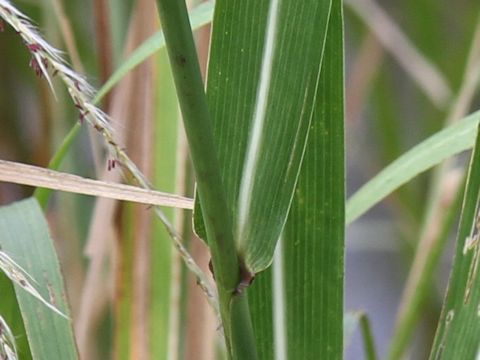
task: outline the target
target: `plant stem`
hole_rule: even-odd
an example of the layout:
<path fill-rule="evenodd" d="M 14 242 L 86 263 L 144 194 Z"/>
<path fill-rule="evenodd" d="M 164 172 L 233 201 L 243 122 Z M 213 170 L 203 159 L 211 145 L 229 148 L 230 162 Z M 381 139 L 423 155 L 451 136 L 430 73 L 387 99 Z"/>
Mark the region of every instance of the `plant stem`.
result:
<path fill-rule="evenodd" d="M 212 254 L 212 260 L 219 294 L 220 308 L 229 356 L 234 359 L 245 358 L 245 350 L 248 349 L 249 359 L 256 359 L 255 344 L 246 296 L 236 294 L 235 290 L 241 279 L 239 263 L 234 243 L 231 214 L 227 206 L 213 137 L 213 133 L 197 56 L 185 2 L 181 0 L 157 0 L 161 21 L 180 105 L 192 160 L 195 172 L 200 202 L 205 221 L 209 246 Z"/>

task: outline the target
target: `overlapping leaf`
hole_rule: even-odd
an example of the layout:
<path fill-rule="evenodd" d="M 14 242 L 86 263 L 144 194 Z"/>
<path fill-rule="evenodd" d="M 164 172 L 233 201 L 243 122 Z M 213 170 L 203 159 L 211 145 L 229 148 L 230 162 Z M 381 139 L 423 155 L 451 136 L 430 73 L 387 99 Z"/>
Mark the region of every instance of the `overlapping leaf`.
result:
<path fill-rule="evenodd" d="M 285 222 L 300 168 L 313 112 L 331 2 L 327 0 L 307 0 L 300 2 L 277 0 L 266 1 L 244 0 L 221 0 L 216 2 L 209 69 L 207 94 L 214 127 L 214 132 L 228 204 L 234 219 L 234 231 L 237 249 L 246 267 L 252 272 L 264 270 L 271 262 L 275 245 Z M 200 212 L 196 210 L 196 229 L 201 235 L 202 221 Z"/>

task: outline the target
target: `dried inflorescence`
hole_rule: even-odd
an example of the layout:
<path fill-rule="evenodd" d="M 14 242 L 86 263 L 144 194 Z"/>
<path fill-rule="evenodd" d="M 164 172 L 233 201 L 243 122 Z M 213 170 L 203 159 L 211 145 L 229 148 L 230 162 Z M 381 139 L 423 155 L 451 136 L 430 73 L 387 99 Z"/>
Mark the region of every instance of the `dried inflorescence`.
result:
<path fill-rule="evenodd" d="M 66 86 L 73 101 L 80 114 L 80 119 L 86 121 L 106 137 L 107 137 L 110 143 L 115 143 L 113 140 L 113 131 L 109 123 L 108 116 L 102 111 L 94 105 L 92 101 L 95 91 L 88 83 L 85 78 L 71 69 L 61 56 L 62 52 L 52 46 L 44 40 L 37 30 L 32 24 L 30 19 L 18 10 L 8 0 L 0 0 L 0 17 L 10 25 L 22 39 L 31 55 L 30 66 L 38 76 L 44 77 L 48 82 L 53 92 L 52 77 L 57 75 Z M 117 149 L 109 149 L 115 152 Z M 132 171 L 137 171 L 133 167 Z"/>
<path fill-rule="evenodd" d="M 12 26 L 22 39 L 31 55 L 30 66 L 38 76 L 43 77 L 47 80 L 53 92 L 52 78 L 57 75 L 67 88 L 74 105 L 78 110 L 80 123 L 87 123 L 103 136 L 106 145 L 114 160 L 115 164 L 123 164 L 122 169 L 128 171 L 138 184 L 145 188 L 150 188 L 150 184 L 134 163 L 130 159 L 123 148 L 117 143 L 107 114 L 93 104 L 93 99 L 95 91 L 85 78 L 70 68 L 61 56 L 61 52 L 45 41 L 32 24 L 29 18 L 19 11 L 8 0 L 0 0 L 0 17 Z M 109 169 L 114 167 L 110 161 L 106 164 Z"/>
<path fill-rule="evenodd" d="M 121 169 L 128 172 L 138 185 L 146 189 L 151 189 L 149 182 L 126 153 L 124 148 L 117 143 L 107 114 L 94 105 L 93 99 L 95 92 L 84 77 L 72 70 L 61 56 L 61 51 L 55 48 L 45 41 L 38 31 L 32 24 L 30 19 L 18 10 L 7 0 L 0 0 L 0 21 L 4 20 L 19 34 L 32 56 L 30 65 L 37 75 L 46 78 L 53 92 L 52 77 L 57 75 L 67 88 L 74 105 L 79 110 L 79 123 L 87 123 L 103 136 L 105 144 L 111 155 L 107 163 L 107 169 L 112 170 L 118 165 Z M 195 275 L 198 283 L 207 296 L 210 303 L 218 313 L 218 305 L 215 292 L 211 287 L 205 275 L 188 252 L 175 230 L 159 207 L 153 209 L 168 231 L 175 247 L 182 257 L 186 265 Z M 3 23 L 0 23 L 0 31 L 3 30 Z"/>

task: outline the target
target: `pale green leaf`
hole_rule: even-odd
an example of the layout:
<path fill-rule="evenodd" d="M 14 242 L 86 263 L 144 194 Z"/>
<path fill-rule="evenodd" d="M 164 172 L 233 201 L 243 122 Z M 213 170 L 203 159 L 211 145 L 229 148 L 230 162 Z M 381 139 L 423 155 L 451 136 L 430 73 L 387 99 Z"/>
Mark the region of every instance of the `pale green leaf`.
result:
<path fill-rule="evenodd" d="M 10 257 L 35 280 L 36 288 L 42 297 L 65 315 L 69 316 L 68 304 L 60 268 L 48 227 L 40 207 L 35 199 L 29 199 L 6 206 L 0 208 L 0 243 L 4 252 Z M 55 360 L 74 359 L 78 358 L 70 319 L 60 315 L 26 291 L 20 285 L 15 285 L 15 290 L 25 326 L 33 358 Z"/>
<path fill-rule="evenodd" d="M 475 139 L 477 125 L 480 119 L 480 111 L 472 114 L 460 121 L 438 132 L 411 149 L 384 169 L 354 194 L 347 202 L 346 215 L 346 223 L 348 224 L 355 220 L 395 190 L 415 177 L 446 159 L 461 152 L 469 149 L 473 146 Z"/>

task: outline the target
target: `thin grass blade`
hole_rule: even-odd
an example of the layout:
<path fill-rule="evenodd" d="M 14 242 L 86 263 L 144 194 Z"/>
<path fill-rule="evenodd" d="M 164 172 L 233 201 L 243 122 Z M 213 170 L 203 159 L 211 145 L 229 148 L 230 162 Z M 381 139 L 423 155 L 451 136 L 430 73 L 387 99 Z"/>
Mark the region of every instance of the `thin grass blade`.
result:
<path fill-rule="evenodd" d="M 450 157 L 471 148 L 475 141 L 476 129 L 480 119 L 480 112 L 475 112 L 457 123 L 446 128 L 433 135 L 414 147 L 385 168 L 378 174 L 354 194 L 347 202 L 346 215 L 346 224 L 351 223 L 395 190 L 415 177 Z"/>
<path fill-rule="evenodd" d="M 480 342 L 480 323 L 479 319 L 480 313 L 480 277 L 478 273 L 478 267 L 480 259 L 480 216 L 479 212 L 480 190 L 480 137 L 477 130 L 476 144 L 471 158 L 458 233 L 454 262 L 445 300 L 443 305 L 442 312 L 430 357 L 430 359 L 474 359 L 478 354 Z"/>
<path fill-rule="evenodd" d="M 364 345 L 365 359 L 370 360 L 376 360 L 377 358 L 374 341 L 371 328 L 370 322 L 367 315 L 361 311 L 352 311 L 346 313 L 344 317 L 344 334 L 343 338 L 344 342 L 344 347 L 346 348 L 351 339 L 356 328 L 360 326 L 360 329 Z"/>
<path fill-rule="evenodd" d="M 165 47 L 165 39 L 162 31 L 158 31 L 146 40 L 132 52 L 132 54 L 119 65 L 115 71 L 99 90 L 94 99 L 95 103 L 99 102 L 125 75 L 145 60 L 156 52 Z M 211 22 L 213 17 L 214 1 L 206 1 L 193 9 L 190 13 L 190 17 L 191 25 L 193 30 L 197 29 Z"/>

